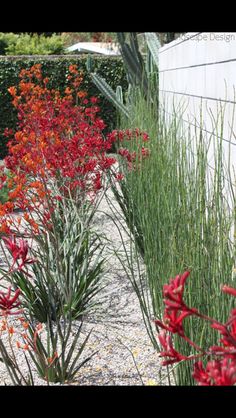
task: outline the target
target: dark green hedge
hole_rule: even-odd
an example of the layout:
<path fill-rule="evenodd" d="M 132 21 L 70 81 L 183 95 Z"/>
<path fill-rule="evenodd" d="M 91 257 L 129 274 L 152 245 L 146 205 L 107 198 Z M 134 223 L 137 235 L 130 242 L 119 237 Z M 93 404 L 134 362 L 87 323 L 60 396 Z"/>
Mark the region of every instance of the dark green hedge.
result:
<path fill-rule="evenodd" d="M 100 92 L 91 80 L 91 78 L 86 69 L 86 64 L 87 56 L 84 55 L 74 56 L 49 56 L 51 57 L 40 56 L 0 57 L 0 158 L 4 158 L 7 153 L 6 143 L 7 141 L 3 134 L 5 128 L 15 128 L 17 123 L 17 113 L 11 103 L 12 98 L 7 90 L 10 86 L 17 85 L 19 80 L 18 76 L 21 69 L 28 68 L 37 63 L 42 63 L 42 68 L 43 76 L 51 78 L 50 87 L 59 89 L 62 93 L 66 86 L 66 75 L 69 64 L 77 64 L 79 69 L 84 70 L 84 80 L 81 88 L 87 91 L 90 96 L 96 96 L 100 98 L 101 116 L 107 126 L 105 133 L 114 128 L 116 123 L 116 109 Z M 96 72 L 106 79 L 113 89 L 120 84 L 126 91 L 127 85 L 126 74 L 123 65 L 123 61 L 118 57 L 109 57 L 93 56 L 93 61 Z"/>

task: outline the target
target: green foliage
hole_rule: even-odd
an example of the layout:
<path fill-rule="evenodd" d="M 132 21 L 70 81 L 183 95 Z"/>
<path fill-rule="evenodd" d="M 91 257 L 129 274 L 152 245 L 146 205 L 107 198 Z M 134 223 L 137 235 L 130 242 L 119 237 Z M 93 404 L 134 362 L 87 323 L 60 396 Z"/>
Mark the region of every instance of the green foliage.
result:
<path fill-rule="evenodd" d="M 1 185 L 0 194 L 0 203 L 2 204 L 8 201 L 9 200 L 8 193 L 9 195 L 9 190 L 7 184 L 3 183 L 5 184 Z M 6 175 L 8 178 L 12 176 L 11 171 L 5 168 L 4 171 Z"/>
<path fill-rule="evenodd" d="M 148 50 L 150 53 L 157 67 L 159 66 L 159 54 L 160 42 L 156 34 L 154 33 L 145 33 L 146 43 L 147 41 Z M 151 72 L 151 69 L 149 69 L 148 73 Z"/>
<path fill-rule="evenodd" d="M 7 186 L 3 186 L 0 191 L 0 203 L 2 204 L 8 201 L 8 190 Z"/>
<path fill-rule="evenodd" d="M 83 70 L 84 74 L 84 79 L 81 88 L 87 91 L 89 96 L 95 96 L 100 98 L 101 116 L 107 126 L 104 133 L 106 133 L 115 127 L 116 119 L 116 109 L 101 93 L 92 81 L 90 76 L 87 71 L 86 66 L 87 56 L 82 55 L 78 56 L 70 57 L 65 56 L 50 58 L 47 57 L 43 58 L 32 57 L 28 58 L 16 57 L 5 57 L 0 60 L 0 158 L 4 158 L 7 154 L 6 144 L 8 140 L 4 135 L 4 130 L 7 128 L 15 129 L 17 122 L 17 113 L 11 102 L 11 97 L 7 89 L 11 86 L 17 85 L 19 81 L 18 73 L 24 68 L 28 68 L 37 63 L 42 63 L 43 77 L 49 77 L 50 81 L 50 87 L 58 89 L 62 92 L 67 87 L 67 82 L 68 68 L 70 64 L 77 64 L 79 69 Z M 121 85 L 125 92 L 127 88 L 127 82 L 122 60 L 116 57 L 106 57 L 94 56 L 93 61 L 94 66 L 98 74 L 105 77 L 111 87 L 115 89 L 117 85 Z"/>
<path fill-rule="evenodd" d="M 31 35 L 27 33 L 23 34 L 5 33 L 0 33 L 0 53 L 3 55 L 42 55 L 61 54 L 65 52 L 64 43 L 63 37 L 59 35 L 53 34 L 50 38 L 42 35 L 35 34 Z"/>
<path fill-rule="evenodd" d="M 133 33 L 117 32 L 117 38 L 120 46 L 120 50 L 126 72 L 127 78 L 129 85 L 126 97 L 126 103 L 124 103 L 123 98 L 122 86 L 118 85 L 115 92 L 109 84 L 107 79 L 102 78 L 94 71 L 91 58 L 88 56 L 87 65 L 88 72 L 91 72 L 91 77 L 93 81 L 107 99 L 119 110 L 120 114 L 125 114 L 129 119 L 129 104 L 132 103 L 132 95 L 137 93 L 135 91 L 141 89 L 145 98 L 153 103 L 154 107 L 158 102 L 158 52 L 160 45 L 158 37 L 155 33 L 145 33 L 146 59 L 140 48 L 141 46 L 136 32 Z M 153 96 L 150 95 L 154 92 Z"/>
<path fill-rule="evenodd" d="M 48 386 L 51 383 L 67 383 L 75 381 L 77 372 L 98 352 L 94 352 L 85 358 L 84 351 L 91 333 L 91 330 L 84 339 L 82 332 L 83 322 L 78 322 L 74 325 L 71 317 L 62 319 L 61 321 L 54 322 L 49 318 L 46 324 L 35 323 L 35 320 L 24 314 L 23 320 L 27 326 L 23 328 L 24 332 L 15 330 L 14 335 L 15 339 L 14 343 L 10 342 L 10 349 L 5 345 L 1 335 L 0 342 L 0 362 L 4 363 L 14 386 L 35 386 L 35 381 L 33 372 L 36 372 L 39 377 L 46 381 Z M 16 342 L 20 345 L 24 355 L 19 362 L 19 354 Z M 7 326 L 12 327 L 14 323 L 12 319 L 7 318 Z M 22 359 L 24 362 L 24 368 L 22 363 Z M 24 343 L 27 339 L 27 344 Z M 80 357 L 83 357 L 80 362 Z"/>
<path fill-rule="evenodd" d="M 128 80 L 132 86 L 141 86 L 146 96 L 148 87 L 148 81 L 147 76 L 145 72 L 145 67 L 144 60 L 140 52 L 137 37 L 137 33 L 128 33 L 128 41 L 126 41 L 126 33 L 122 32 L 117 33 L 119 44 L 120 42 L 120 48 L 121 52 L 127 72 Z"/>
<path fill-rule="evenodd" d="M 80 323 L 72 333 L 72 317 L 69 321 L 64 318 L 63 322 L 57 321 L 56 326 L 50 319 L 46 325 L 47 339 L 45 344 L 39 335 L 37 338 L 36 343 L 36 351 L 29 350 L 29 354 L 36 367 L 38 375 L 47 382 L 58 383 L 73 382 L 77 372 L 92 358 L 95 352 L 83 360 L 79 364 L 79 359 L 83 352 L 91 333 L 91 331 L 82 342 L 80 342 L 81 336 L 82 323 Z M 32 326 L 30 326 L 29 331 L 33 340 L 35 334 Z M 53 358 L 54 355 L 54 359 L 51 364 L 48 362 L 48 358 Z M 60 354 L 56 357 L 54 353 L 58 353 L 60 349 Z"/>
<path fill-rule="evenodd" d="M 17 41 L 16 40 L 18 36 L 19 35 L 17 35 L 13 33 L 6 33 L 0 32 L 0 55 L 6 55 L 6 52 L 8 45 L 12 44 Z"/>
<path fill-rule="evenodd" d="M 103 78 L 99 76 L 95 73 L 91 73 L 92 80 L 93 80 L 95 85 L 102 91 L 105 97 L 116 105 L 117 108 L 121 111 L 128 117 L 129 117 L 128 109 L 124 106 L 121 100 L 121 95 L 117 94 L 113 91 L 109 85 Z M 122 93 L 122 88 L 121 91 Z"/>
<path fill-rule="evenodd" d="M 139 299 L 143 314 L 150 322 L 150 330 L 153 317 L 163 320 L 163 298 L 162 287 L 171 278 L 190 268 L 194 280 L 188 282 L 185 295 L 187 304 L 195 307 L 209 316 L 219 318 L 223 323 L 228 319 L 229 300 L 219 292 L 221 284 L 228 281 L 235 262 L 235 243 L 232 239 L 234 225 L 235 195 L 230 176 L 229 163 L 222 152 L 223 146 L 223 115 L 213 122 L 212 131 L 219 133 L 219 140 L 215 141 L 214 135 L 206 137 L 202 128 L 193 132 L 186 132 L 186 127 L 181 122 L 181 115 L 175 115 L 170 123 L 150 107 L 144 97 L 140 95 L 130 108 L 131 119 L 127 121 L 124 117 L 121 125 L 123 129 L 137 127 L 148 132 L 150 139 L 148 146 L 151 152 L 149 157 L 139 170 L 124 171 L 125 176 L 121 184 L 122 196 L 117 186 L 115 195 L 127 225 L 136 250 L 129 254 L 130 279 Z M 207 327 L 203 329 L 199 319 L 190 317 L 185 320 L 186 334 L 204 349 L 217 343 L 216 335 Z M 192 365 L 180 364 L 177 370 L 178 385 L 193 384 L 192 373 Z M 146 275 L 137 274 L 133 267 L 139 260 L 137 253 L 146 267 Z M 189 347 L 177 340 L 174 345 L 177 351 L 190 356 Z M 136 151 L 137 144 L 131 141 L 122 143 L 132 151 Z M 213 143 L 215 147 L 211 165 L 215 167 L 214 172 L 208 164 Z M 150 290 L 148 296 L 143 291 L 144 287 Z M 150 312 L 147 316 L 147 305 Z"/>
<path fill-rule="evenodd" d="M 80 318 L 95 306 L 94 297 L 101 289 L 101 281 L 104 275 L 105 269 L 104 265 L 105 259 L 103 255 L 104 247 L 101 236 L 93 231 L 90 224 L 94 214 L 94 208 L 91 209 L 90 205 L 85 204 L 79 208 L 70 198 L 65 201 L 57 203 L 52 216 L 53 224 L 52 230 L 42 233 L 36 239 L 38 244 L 37 248 L 31 248 L 31 253 L 36 261 L 31 267 L 34 279 L 30 281 L 23 271 L 17 271 L 9 273 L 9 280 L 15 289 L 20 288 L 24 297 L 23 306 L 37 321 L 46 323 L 49 319 L 55 321 L 62 317 Z M 1 271 L 8 277 L 7 269 Z"/>

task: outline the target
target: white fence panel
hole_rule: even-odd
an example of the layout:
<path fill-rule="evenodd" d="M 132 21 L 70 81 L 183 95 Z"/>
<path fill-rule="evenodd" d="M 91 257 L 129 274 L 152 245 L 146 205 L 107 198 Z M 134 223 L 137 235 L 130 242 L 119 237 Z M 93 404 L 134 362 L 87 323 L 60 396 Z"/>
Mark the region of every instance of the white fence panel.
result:
<path fill-rule="evenodd" d="M 195 133 L 202 122 L 203 133 L 206 139 L 211 141 L 208 159 L 209 166 L 214 167 L 214 149 L 219 138 L 223 138 L 223 153 L 228 163 L 228 168 L 233 180 L 236 169 L 236 33 L 232 32 L 223 33 L 197 32 L 195 33 L 188 33 L 161 48 L 159 52 L 159 94 L 160 108 L 168 118 L 172 118 L 175 112 L 179 117 L 180 115 L 187 132 L 190 128 L 191 135 L 197 137 Z M 224 121 L 221 125 L 222 114 L 224 114 Z"/>

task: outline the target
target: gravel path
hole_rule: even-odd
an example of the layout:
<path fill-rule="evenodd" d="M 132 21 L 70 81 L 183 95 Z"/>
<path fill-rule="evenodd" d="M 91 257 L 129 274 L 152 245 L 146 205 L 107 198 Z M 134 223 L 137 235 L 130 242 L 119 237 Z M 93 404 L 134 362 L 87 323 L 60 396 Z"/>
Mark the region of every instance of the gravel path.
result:
<path fill-rule="evenodd" d="M 100 307 L 84 319 L 83 332 L 85 337 L 91 329 L 91 334 L 83 354 L 83 358 L 93 352 L 98 351 L 92 358 L 78 373 L 74 385 L 167 385 L 166 368 L 160 367 L 160 360 L 151 343 L 144 325 L 138 300 L 126 275 L 120 263 L 115 256 L 111 256 L 107 264 L 108 272 L 105 279 L 107 284 L 98 297 L 102 303 Z M 108 216 L 110 210 L 106 200 L 102 199 L 99 209 L 104 212 L 97 214 L 96 227 L 106 233 L 106 236 L 114 242 L 116 247 L 120 245 L 119 235 L 113 222 Z M 4 365 L 0 363 L 0 385 L 12 385 Z M 41 379 L 36 377 L 35 384 L 40 385 L 47 384 Z"/>

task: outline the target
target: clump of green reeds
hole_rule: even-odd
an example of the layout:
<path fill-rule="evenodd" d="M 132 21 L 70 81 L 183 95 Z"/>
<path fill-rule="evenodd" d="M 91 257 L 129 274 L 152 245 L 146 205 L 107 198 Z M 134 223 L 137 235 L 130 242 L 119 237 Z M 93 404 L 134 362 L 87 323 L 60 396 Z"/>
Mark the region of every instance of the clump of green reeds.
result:
<path fill-rule="evenodd" d="M 205 313 L 222 321 L 226 320 L 229 310 L 229 298 L 220 292 L 220 285 L 225 282 L 229 282 L 235 262 L 234 233 L 235 204 L 234 187 L 229 166 L 230 162 L 223 154 L 223 122 L 224 114 L 222 108 L 215 120 L 214 135 L 205 135 L 202 127 L 189 130 L 181 122 L 181 116 L 176 113 L 168 123 L 162 113 L 155 109 L 137 92 L 130 110 L 132 115 L 131 122 L 124 118 L 120 121 L 121 128 L 137 127 L 148 132 L 150 139 L 149 146 L 151 153 L 149 158 L 145 160 L 139 169 L 128 171 L 123 163 L 120 163 L 125 175 L 119 187 L 117 198 L 121 205 L 137 255 L 133 249 L 126 257 L 134 257 L 136 263 L 142 260 L 146 268 L 146 274 L 140 276 L 134 269 L 134 262 L 130 258 L 128 273 L 138 297 L 151 338 L 158 349 L 152 330 L 152 317 L 161 319 L 163 310 L 162 286 L 171 278 L 187 269 L 191 269 L 191 280 L 188 284 L 186 297 L 187 305 L 195 307 Z M 197 319 L 187 318 L 185 322 L 186 334 L 202 347 L 216 344 L 216 333 L 210 328 L 203 328 Z M 191 373 L 192 364 L 182 364 L 176 368 L 177 384 L 182 385 L 193 384 Z M 178 349 L 186 354 L 187 347 L 180 342 L 176 342 Z M 138 145 L 133 141 L 124 145 L 133 150 Z M 139 232 L 138 241 L 135 232 Z M 212 158 L 209 164 L 210 152 Z M 143 291 L 145 287 L 149 293 Z M 140 252 L 140 241 L 142 248 Z"/>

